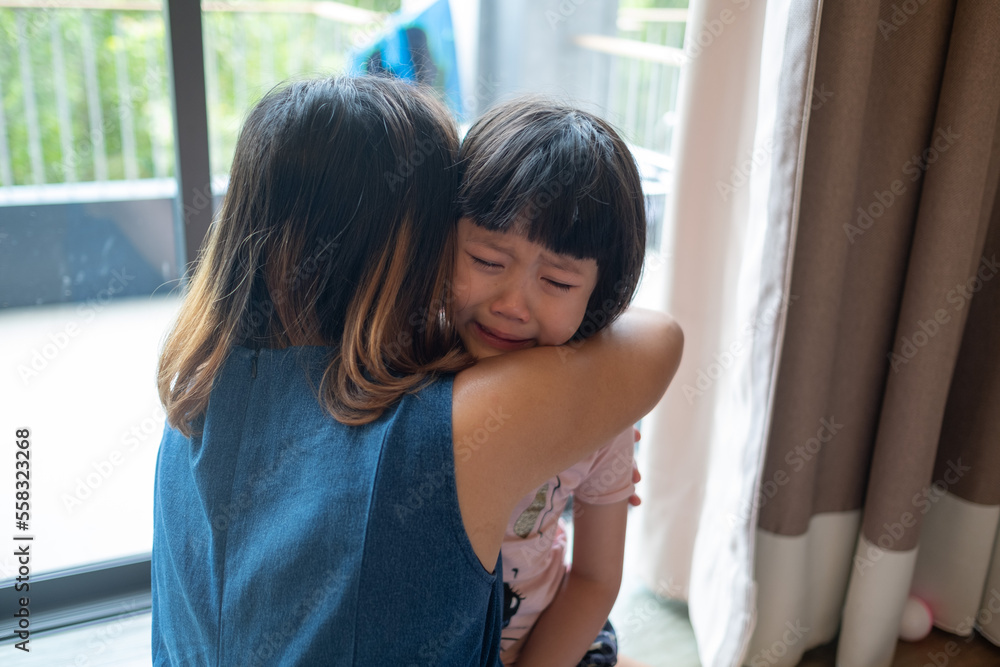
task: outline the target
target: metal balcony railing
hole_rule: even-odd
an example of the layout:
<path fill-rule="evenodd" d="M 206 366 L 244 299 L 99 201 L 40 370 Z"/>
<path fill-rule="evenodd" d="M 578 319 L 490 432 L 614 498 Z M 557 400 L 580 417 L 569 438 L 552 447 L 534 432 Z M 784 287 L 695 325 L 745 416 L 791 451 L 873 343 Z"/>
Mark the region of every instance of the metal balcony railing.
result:
<path fill-rule="evenodd" d="M 173 175 L 173 136 L 165 65 L 163 7 L 159 0 L 0 0 L 0 187 L 169 177 Z M 273 85 L 292 75 L 343 70 L 347 51 L 377 30 L 385 14 L 336 2 L 241 2 L 203 1 L 206 74 L 214 174 L 226 174 L 240 121 L 253 102 Z"/>
<path fill-rule="evenodd" d="M 161 0 L 0 0 L 0 187 L 172 177 L 174 166 L 172 127 L 165 66 L 163 13 Z M 213 175 L 226 174 L 242 117 L 258 97 L 284 78 L 344 70 L 348 52 L 377 31 L 388 14 L 337 2 L 303 2 L 206 0 L 202 5 L 204 16 L 206 81 Z M 579 35 L 575 43 L 595 56 L 612 59 L 608 96 L 610 114 L 633 144 L 669 156 L 686 9 L 620 9 L 617 37 Z"/>

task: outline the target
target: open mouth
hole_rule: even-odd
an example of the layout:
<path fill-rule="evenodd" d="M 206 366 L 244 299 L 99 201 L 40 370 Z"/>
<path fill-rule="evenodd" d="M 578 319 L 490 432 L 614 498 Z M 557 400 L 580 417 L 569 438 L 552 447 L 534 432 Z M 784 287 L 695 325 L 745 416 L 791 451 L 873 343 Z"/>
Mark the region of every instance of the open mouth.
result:
<path fill-rule="evenodd" d="M 473 329 L 483 342 L 495 348 L 505 350 L 514 350 L 532 346 L 535 339 L 519 339 L 509 338 L 493 331 L 477 322 L 473 322 Z"/>

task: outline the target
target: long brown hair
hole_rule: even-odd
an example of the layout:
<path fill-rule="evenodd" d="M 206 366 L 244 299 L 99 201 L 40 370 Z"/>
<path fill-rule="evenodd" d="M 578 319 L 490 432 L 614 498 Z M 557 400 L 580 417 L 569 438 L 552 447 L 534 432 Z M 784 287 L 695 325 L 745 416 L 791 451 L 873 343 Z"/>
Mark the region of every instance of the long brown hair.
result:
<path fill-rule="evenodd" d="M 331 346 L 330 360 L 319 391 L 325 408 L 340 422 L 359 425 L 374 420 L 401 395 L 418 389 L 439 373 L 454 372 L 471 364 L 448 323 L 449 289 L 455 220 L 457 134 L 447 111 L 432 95 L 404 82 L 380 77 L 337 78 L 294 82 L 271 92 L 250 112 L 238 139 L 226 197 L 209 231 L 176 322 L 167 337 L 158 365 L 158 391 L 170 424 L 189 437 L 198 418 L 205 412 L 213 381 L 234 345 L 280 348 L 303 345 Z"/>

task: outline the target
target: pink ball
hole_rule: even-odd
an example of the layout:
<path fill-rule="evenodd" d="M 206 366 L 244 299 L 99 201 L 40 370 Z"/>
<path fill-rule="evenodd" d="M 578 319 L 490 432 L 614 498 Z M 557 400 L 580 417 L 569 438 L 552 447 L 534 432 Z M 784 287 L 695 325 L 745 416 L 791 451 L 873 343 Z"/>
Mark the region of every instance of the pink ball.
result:
<path fill-rule="evenodd" d="M 905 604 L 900 625 L 899 635 L 902 640 L 912 642 L 918 641 L 926 637 L 932 629 L 933 619 L 931 609 L 924 600 L 914 596 L 909 596 Z"/>

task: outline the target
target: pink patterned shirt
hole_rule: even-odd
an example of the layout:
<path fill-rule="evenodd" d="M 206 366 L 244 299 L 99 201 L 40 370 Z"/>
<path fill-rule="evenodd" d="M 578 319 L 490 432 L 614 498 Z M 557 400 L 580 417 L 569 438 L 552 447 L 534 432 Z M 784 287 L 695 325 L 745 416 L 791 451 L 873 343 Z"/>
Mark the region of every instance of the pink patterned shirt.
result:
<path fill-rule="evenodd" d="M 571 495 L 580 501 L 591 504 L 611 504 L 629 498 L 635 489 L 632 480 L 634 441 L 633 428 L 629 428 L 590 456 L 548 481 L 534 494 L 521 500 L 515 508 L 505 534 L 501 549 L 502 554 L 505 605 L 501 647 L 508 664 L 517 657 L 528 634 L 541 614 L 555 597 L 566 571 L 566 536 L 560 518 Z"/>

